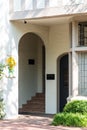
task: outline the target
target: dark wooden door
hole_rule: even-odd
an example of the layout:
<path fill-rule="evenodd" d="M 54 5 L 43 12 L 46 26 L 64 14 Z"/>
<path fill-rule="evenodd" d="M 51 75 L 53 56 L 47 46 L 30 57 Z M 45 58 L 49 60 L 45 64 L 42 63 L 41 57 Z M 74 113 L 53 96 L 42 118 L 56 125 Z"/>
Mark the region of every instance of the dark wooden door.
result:
<path fill-rule="evenodd" d="M 69 86 L 68 88 L 69 84 L 68 76 L 69 78 L 68 71 L 68 55 L 63 56 L 60 60 L 60 112 L 64 110 L 63 109 L 65 105 L 67 102 L 67 98 L 69 94 Z"/>

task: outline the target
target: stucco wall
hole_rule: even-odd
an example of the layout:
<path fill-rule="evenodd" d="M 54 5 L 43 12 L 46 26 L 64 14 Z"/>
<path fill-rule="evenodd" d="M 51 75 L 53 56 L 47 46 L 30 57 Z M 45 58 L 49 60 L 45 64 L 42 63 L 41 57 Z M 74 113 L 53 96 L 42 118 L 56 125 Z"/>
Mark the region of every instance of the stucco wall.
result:
<path fill-rule="evenodd" d="M 33 25 L 29 24 L 29 23 L 25 25 L 24 23 L 20 22 L 11 22 L 10 24 L 10 28 L 9 32 L 10 31 L 12 35 L 12 39 L 13 39 L 15 44 L 17 48 L 17 54 L 18 56 L 19 42 L 20 40 L 23 35 L 29 32 L 32 32 L 36 34 L 41 37 L 44 43 L 47 44 L 48 40 L 48 29 L 47 27 L 43 27 L 35 25 Z M 30 96 L 33 95 L 31 96 L 35 95 L 35 91 L 37 92 L 41 92 L 42 90 L 41 86 L 42 87 L 41 85 L 40 87 L 42 78 L 39 74 L 40 74 L 42 70 L 40 71 L 41 70 L 38 71 L 38 69 L 42 68 L 40 67 L 42 66 L 38 66 L 38 67 L 36 72 L 35 72 L 37 76 L 36 75 L 36 79 L 33 76 L 32 74 L 32 79 L 34 78 L 35 80 L 34 81 L 32 86 L 30 87 L 31 89 L 28 88 L 28 83 L 30 84 L 29 80 L 27 80 L 27 90 L 25 91 L 23 87 L 26 79 L 28 78 L 29 74 L 27 72 L 27 74 L 24 78 L 24 80 L 22 76 L 26 73 L 24 72 L 27 71 L 28 70 L 29 72 L 28 66 L 26 65 L 24 66 L 27 66 L 26 69 L 26 70 L 25 69 L 23 73 L 22 71 L 23 74 L 20 74 L 22 78 L 24 82 L 23 84 L 21 83 L 20 83 L 20 87 L 22 87 L 20 92 L 22 97 L 18 98 L 20 99 L 16 101 L 15 104 L 18 104 L 20 105 L 17 105 L 16 111 L 18 112 L 18 106 L 22 106 L 21 105 L 26 102 L 26 99 L 30 99 Z M 39 45 L 35 45 L 34 47 L 35 50 L 32 50 L 30 46 L 30 50 L 30 51 L 34 51 L 34 52 L 36 51 L 35 55 L 34 53 L 34 56 L 37 56 L 39 59 L 37 60 L 41 59 L 41 55 L 38 57 L 38 56 L 41 52 L 41 51 L 40 49 L 38 53 L 39 54 L 36 54 L 37 53 L 37 48 L 35 48 L 35 47 Z M 28 57 L 29 58 L 28 56 L 30 55 L 26 56 L 25 60 L 23 61 L 22 61 L 24 65 L 25 63 L 23 62 L 28 62 L 27 61 Z M 21 82 L 17 79 L 17 82 L 16 82 L 18 86 L 18 82 Z M 26 49 L 25 47 L 26 55 L 28 51 L 29 53 L 29 49 L 27 52 Z M 33 41 L 34 45 L 36 42 L 37 41 Z M 32 73 L 35 71 L 32 69 L 31 67 L 31 71 L 33 70 L 33 72 L 30 73 Z M 36 88 L 32 89 L 33 85 Z M 37 79 L 37 77 L 39 81 L 40 82 L 36 81 Z M 17 86 L 17 91 L 19 90 Z M 19 103 L 18 101 L 20 100 L 20 104 Z M 24 44 L 27 44 L 24 42 L 23 40 Z M 27 50 L 28 48 L 29 46 L 27 46 Z M 17 97 L 18 97 L 17 93 L 16 96 Z M 37 74 L 37 72 L 37 71 L 39 72 Z M 13 51 L 15 50 L 10 50 Z M 38 84 L 39 86 L 36 85 Z M 25 95 L 26 92 L 26 97 Z M 39 50 L 40 48 L 41 48 L 40 46 Z M 41 65 L 41 63 L 39 64 Z M 30 92 L 31 94 L 29 94 Z M 23 54 L 22 55 L 23 57 Z M 17 65 L 18 67 L 18 64 Z M 35 74 L 34 75 L 35 77 Z M 26 77 L 27 75 L 27 78 Z"/>
<path fill-rule="evenodd" d="M 16 118 L 14 117 L 18 116 L 18 52 L 19 42 L 21 38 L 25 33 L 29 32 L 33 32 L 40 36 L 43 40 L 46 45 L 48 42 L 48 29 L 47 27 L 43 27 L 35 25 L 27 24 L 25 26 L 24 22 L 10 22 L 9 19 L 9 4 L 8 0 L 3 1 L 3 0 L 0 1 L 1 7 L 0 9 L 2 13 L 0 16 L 1 21 L 0 25 L 0 50 L 1 48 L 0 55 L 1 55 L 0 62 L 6 63 L 5 62 L 7 57 L 10 55 L 14 56 L 14 57 L 16 61 L 15 74 L 14 72 L 15 78 L 6 78 L 6 77 L 3 79 L 2 86 L 1 85 L 2 90 L 0 92 L 3 90 L 3 96 L 5 104 L 6 119 L 7 118 Z"/>
<path fill-rule="evenodd" d="M 10 34 L 9 39 L 12 41 L 8 43 L 12 45 L 15 45 L 16 49 L 16 54 L 18 54 L 18 45 L 21 38 L 25 33 L 29 32 L 33 32 L 39 35 L 42 39 L 45 45 L 46 49 L 46 74 L 52 73 L 55 74 L 55 80 L 50 81 L 46 80 L 46 113 L 56 113 L 57 111 L 57 78 L 57 59 L 62 53 L 70 51 L 69 50 L 69 42 L 70 44 L 69 37 L 69 25 L 67 24 L 63 24 L 52 26 L 48 28 L 48 27 L 37 26 L 37 25 L 26 24 L 18 22 L 13 22 L 9 24 L 11 25 L 10 26 L 9 31 L 11 35 Z M 13 92 L 14 94 L 14 87 L 17 88 L 15 91 L 16 95 L 15 97 L 14 95 L 14 99 L 16 99 L 16 101 L 11 108 L 18 104 L 18 98 L 17 100 L 18 92 L 17 94 L 18 89 L 18 80 L 16 80 L 16 84 L 11 84 L 11 88 L 13 85 L 13 91 L 12 89 L 11 96 Z M 9 94 L 10 101 L 11 99 L 10 104 L 12 104 L 13 100 Z M 40 85 L 42 81 L 39 82 L 38 90 L 41 91 L 40 89 Z M 7 108 L 11 111 L 13 111 L 8 108 L 8 103 L 6 99 Z M 15 53 L 15 49 L 13 48 L 12 47 L 12 52 Z M 18 106 L 16 110 L 16 114 L 18 111 Z M 38 76 L 38 81 L 39 81 L 39 77 Z M 11 112 L 11 116 L 12 118 L 12 114 Z M 38 73 L 40 73 L 39 70 Z M 9 90 L 6 91 L 9 92 Z M 39 58 L 41 59 L 40 56 Z M 8 81 L 11 82 L 13 81 Z M 40 49 L 39 51 L 41 51 Z M 18 66 L 18 63 L 17 64 Z M 10 83 L 9 84 L 10 86 Z"/>
<path fill-rule="evenodd" d="M 69 24 L 58 24 L 60 25 L 55 25 L 50 27 L 49 32 L 49 44 L 47 45 L 46 66 L 46 73 L 49 74 L 55 74 L 55 80 L 46 80 L 46 112 L 49 113 L 56 113 L 57 111 L 57 106 L 59 103 L 57 101 L 58 95 L 56 94 L 60 94 L 56 91 L 58 90 L 57 87 L 58 87 L 57 83 L 58 79 L 57 74 L 57 58 L 64 53 L 69 52 L 70 45 L 69 32 Z"/>
<path fill-rule="evenodd" d="M 70 51 L 69 50 L 69 42 L 70 44 L 69 37 L 69 28 L 68 24 L 64 24 L 56 25 L 50 27 L 46 27 L 37 25 L 34 25 L 30 23 L 24 24 L 24 21 L 11 22 L 9 21 L 8 8 L 9 7 L 8 2 L 9 4 L 8 0 L 3 1 L 3 0 L 0 1 L 0 2 L 2 6 L 1 7 L 2 12 L 3 12 L 0 18 L 1 18 L 0 35 L 0 46 L 1 52 L 0 50 L 1 57 L 0 61 L 3 62 L 4 62 L 8 55 L 12 55 L 14 56 L 16 60 L 15 77 L 16 78 L 11 79 L 7 78 L 3 79 L 3 84 L 2 82 L 3 90 L 3 95 L 5 103 L 6 111 L 6 118 L 12 118 L 18 115 L 18 74 L 18 54 L 19 42 L 21 38 L 25 33 L 29 32 L 33 32 L 40 36 L 42 39 L 45 45 L 46 51 L 46 74 L 52 73 L 55 74 L 55 80 L 49 81 L 50 80 L 46 80 L 46 113 L 56 113 L 57 111 L 57 59 L 62 53 Z M 39 88 L 38 89 L 39 91 Z"/>
<path fill-rule="evenodd" d="M 57 60 L 58 56 L 62 55 L 64 53 L 69 51 L 70 44 L 69 33 L 69 24 L 61 24 L 52 26 L 48 28 L 49 27 L 45 27 L 34 25 L 26 24 L 18 22 L 12 22 L 10 25 L 10 30 L 12 38 L 16 46 L 18 53 L 18 46 L 20 38 L 26 33 L 29 32 L 33 32 L 39 35 L 42 39 L 45 45 L 46 49 L 46 74 L 51 74 L 49 73 L 55 74 L 55 80 L 49 81 L 50 80 L 46 80 L 46 109 L 46 113 L 56 113 L 57 111 L 57 80 Z M 39 82 L 38 90 L 41 91 L 39 88 L 40 85 L 42 81 Z M 39 77 L 38 76 L 38 81 L 39 81 Z M 40 73 L 39 70 L 38 73 Z M 17 83 L 18 85 L 18 80 Z M 41 51 L 40 49 L 39 51 Z"/>
<path fill-rule="evenodd" d="M 66 0 L 67 1 L 63 0 L 42 0 L 44 1 L 40 0 L 41 1 L 35 0 L 36 1 L 30 0 L 32 1 L 28 0 L 25 1 L 21 0 L 17 1 L 17 0 L 10 0 L 10 7 L 12 11 L 10 11 L 10 15 L 11 13 L 10 18 L 12 20 L 25 19 L 29 19 L 31 20 L 33 18 L 40 18 L 56 16 L 56 17 L 59 16 L 61 18 L 60 16 L 63 16 L 64 18 L 64 14 L 66 16 L 71 16 L 72 19 L 74 15 L 75 17 L 76 15 L 74 14 L 78 14 L 78 16 L 81 16 L 81 13 L 86 13 L 87 11 L 86 7 L 87 3 L 87 1 L 85 0 L 74 0 L 76 1 Z M 12 1 L 14 1 L 15 4 L 13 5 L 12 6 Z M 16 4 L 17 3 L 19 4 Z"/>
<path fill-rule="evenodd" d="M 0 13 L 1 11 L 0 19 L 1 23 L 0 21 L 0 63 L 6 63 L 6 58 L 10 55 L 12 55 L 15 59 L 17 64 L 17 47 L 14 41 L 14 39 L 12 35 L 9 21 L 9 14 L 8 16 L 9 10 L 9 0 L 1 0 L 0 3 Z M 9 78 L 5 77 L 2 79 L 2 83 L 0 85 L 2 89 L 2 98 L 4 98 L 5 108 L 6 118 L 11 118 L 17 116 L 18 112 L 18 82 L 17 84 L 18 80 L 18 74 L 17 65 L 15 68 L 15 73 L 14 71 L 15 78 Z M 5 73 L 7 77 L 8 75 L 7 70 Z M 1 93 L 1 89 L 0 91 Z"/>

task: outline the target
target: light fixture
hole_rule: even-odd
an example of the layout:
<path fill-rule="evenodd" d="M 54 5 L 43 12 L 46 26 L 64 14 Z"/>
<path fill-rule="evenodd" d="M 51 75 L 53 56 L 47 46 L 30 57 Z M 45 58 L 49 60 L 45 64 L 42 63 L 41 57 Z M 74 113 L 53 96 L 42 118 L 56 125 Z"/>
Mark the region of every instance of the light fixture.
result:
<path fill-rule="evenodd" d="M 24 24 L 27 24 L 27 22 L 28 21 L 24 20 Z"/>

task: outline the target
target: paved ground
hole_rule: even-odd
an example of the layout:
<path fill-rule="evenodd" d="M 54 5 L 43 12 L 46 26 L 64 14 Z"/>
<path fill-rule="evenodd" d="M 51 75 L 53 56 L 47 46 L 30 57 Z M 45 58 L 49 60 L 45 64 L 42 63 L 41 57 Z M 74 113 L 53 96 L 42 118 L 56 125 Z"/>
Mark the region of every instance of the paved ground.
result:
<path fill-rule="evenodd" d="M 12 120 L 1 120 L 0 123 L 0 130 L 87 130 L 87 128 L 80 128 L 68 127 L 56 126 L 52 126 L 50 125 L 52 120 L 52 116 L 42 116 L 44 115 L 40 116 L 28 115 L 23 116 L 25 115 L 20 115 L 18 119 Z"/>

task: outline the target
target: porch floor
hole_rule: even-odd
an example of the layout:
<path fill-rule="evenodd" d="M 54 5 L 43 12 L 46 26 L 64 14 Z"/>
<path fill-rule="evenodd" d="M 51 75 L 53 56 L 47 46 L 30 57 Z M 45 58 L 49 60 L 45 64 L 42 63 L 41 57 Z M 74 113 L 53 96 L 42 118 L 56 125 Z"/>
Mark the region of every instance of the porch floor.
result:
<path fill-rule="evenodd" d="M 20 116 L 16 119 L 10 120 L 1 120 L 0 123 L 0 130 L 87 130 L 87 128 L 80 128 L 70 127 L 56 126 L 52 126 L 50 125 L 53 117 L 53 115 L 18 115 Z"/>

